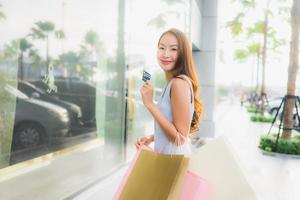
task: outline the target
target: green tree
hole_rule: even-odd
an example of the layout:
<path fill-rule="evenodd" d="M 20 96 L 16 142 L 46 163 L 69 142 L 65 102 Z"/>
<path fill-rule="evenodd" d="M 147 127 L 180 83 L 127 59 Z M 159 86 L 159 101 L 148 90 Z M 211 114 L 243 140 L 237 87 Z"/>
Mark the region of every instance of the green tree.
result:
<path fill-rule="evenodd" d="M 269 21 L 269 16 L 273 14 L 270 9 L 270 0 L 267 0 L 266 4 L 262 11 L 264 16 L 264 20 L 257 21 L 252 25 L 246 28 L 244 26 L 244 17 L 247 15 L 242 12 L 238 13 L 235 18 L 227 23 L 227 27 L 230 29 L 233 36 L 241 36 L 245 37 L 249 40 L 254 40 L 254 42 L 250 44 L 246 50 L 236 52 L 236 58 L 245 59 L 250 55 L 256 55 L 257 63 L 256 61 L 257 73 L 259 70 L 260 62 L 262 66 L 261 83 L 260 91 L 258 91 L 258 75 L 257 77 L 256 88 L 256 92 L 260 93 L 260 100 L 261 98 L 260 106 L 260 110 L 261 114 L 264 114 L 265 106 L 265 99 L 266 95 L 265 84 L 265 76 L 267 53 L 268 50 L 275 50 L 280 46 L 285 44 L 285 41 L 282 39 L 278 39 L 275 29 L 270 26 Z M 251 9 L 256 9 L 256 0 L 239 0 L 238 2 L 242 7 L 248 11 Z M 258 38 L 262 37 L 262 43 Z M 271 49 L 267 47 L 271 45 Z M 270 42 L 267 41 L 270 40 Z"/>
<path fill-rule="evenodd" d="M 240 35 L 243 31 L 243 19 L 245 15 L 244 13 L 238 13 L 236 17 L 232 20 L 227 23 L 227 27 L 231 30 L 232 35 L 236 36 Z"/>
<path fill-rule="evenodd" d="M 33 38 L 33 39 L 44 40 L 46 41 L 46 70 L 48 73 L 48 67 L 50 62 L 49 57 L 49 43 L 50 35 L 53 34 L 54 34 L 57 39 L 65 39 L 65 33 L 61 30 L 55 30 L 55 24 L 50 21 L 37 21 L 32 28 L 30 34 L 29 32 L 29 36 Z"/>
<path fill-rule="evenodd" d="M 22 80 L 24 79 L 24 56 L 26 53 L 31 60 L 31 65 L 36 66 L 40 64 L 41 60 L 41 58 L 38 52 L 38 50 L 34 49 L 34 48 L 33 44 L 29 42 L 27 38 L 20 38 L 22 39 L 17 39 L 12 41 L 7 44 L 5 44 L 3 50 L 0 55 L 0 59 L 9 60 L 18 60 L 18 78 Z"/>
<path fill-rule="evenodd" d="M 104 51 L 104 47 L 103 43 L 100 39 L 98 33 L 92 30 L 91 30 L 87 32 L 84 39 L 84 44 L 86 48 L 89 52 L 90 56 L 90 61 L 94 61 L 95 57 L 99 55 L 100 53 Z"/>
<path fill-rule="evenodd" d="M 0 2 L 0 20 L 2 20 L 6 18 L 6 16 L 3 10 L 3 6 Z"/>
<path fill-rule="evenodd" d="M 153 18 L 146 24 L 149 26 L 154 26 L 157 30 L 165 28 L 167 24 L 167 20 L 166 18 L 170 15 L 174 15 L 178 18 L 180 17 L 180 13 L 175 9 L 172 10 L 168 9 L 167 11 L 163 11 Z M 182 4 L 185 2 L 182 0 L 162 0 L 162 2 L 169 6 L 167 7 L 169 8 L 175 5 Z"/>
<path fill-rule="evenodd" d="M 32 47 L 32 44 L 25 38 L 20 38 L 22 39 L 17 39 L 12 41 L 8 44 L 5 44 L 4 47 L 2 54 L 0 57 L 3 59 L 8 59 L 13 60 L 18 59 L 18 78 L 22 80 L 23 80 L 24 76 L 24 54 L 30 51 Z"/>
<path fill-rule="evenodd" d="M 61 41 L 61 52 L 64 53 L 63 41 L 66 39 L 66 36 L 64 31 L 60 29 L 60 30 L 55 31 L 55 37 L 59 40 Z"/>
<path fill-rule="evenodd" d="M 89 63 L 91 66 L 91 73 L 97 64 L 96 61 L 98 57 L 99 60 L 100 55 L 105 53 L 105 50 L 103 42 L 101 41 L 99 36 L 98 33 L 92 30 L 91 30 L 86 33 L 84 38 L 84 42 L 81 46 L 80 55 L 83 59 L 86 58 L 86 59 Z"/>
<path fill-rule="evenodd" d="M 292 32 L 291 36 L 289 62 L 288 78 L 287 87 L 287 95 L 290 95 L 294 96 L 295 95 L 296 85 L 296 80 L 298 68 L 298 63 L 299 45 L 300 13 L 300 1 L 296 0 L 293 0 L 293 5 L 291 11 L 291 26 Z M 291 129 L 293 128 L 293 111 L 294 107 L 295 99 L 289 98 L 287 98 L 284 114 L 283 123 L 284 127 L 288 129 L 283 130 L 282 137 L 283 138 L 290 139 L 292 133 Z"/>
<path fill-rule="evenodd" d="M 69 73 L 70 73 L 70 77 L 72 77 L 74 72 L 75 72 L 76 68 L 76 67 L 79 63 L 80 59 L 80 57 L 77 53 L 73 51 L 70 51 L 66 53 L 60 55 L 58 61 L 60 63 L 67 68 Z"/>
<path fill-rule="evenodd" d="M 40 55 L 39 56 L 39 51 L 36 49 L 32 47 L 32 48 L 29 49 L 29 54 L 28 52 L 30 59 L 31 57 L 32 61 L 31 65 L 33 66 L 37 66 L 41 63 L 42 59 Z"/>
<path fill-rule="evenodd" d="M 19 54 L 19 40 L 14 40 L 7 44 L 4 44 L 4 46 L 0 56 L 2 60 L 3 59 L 5 60 L 7 59 L 16 60 L 18 58 Z"/>
<path fill-rule="evenodd" d="M 19 42 L 19 49 L 20 49 L 18 61 L 18 68 L 19 66 L 18 74 L 18 78 L 21 80 L 25 79 L 24 78 L 24 53 L 28 51 L 29 51 L 29 50 L 32 46 L 32 44 L 28 42 L 28 40 L 24 38 L 21 38 Z"/>

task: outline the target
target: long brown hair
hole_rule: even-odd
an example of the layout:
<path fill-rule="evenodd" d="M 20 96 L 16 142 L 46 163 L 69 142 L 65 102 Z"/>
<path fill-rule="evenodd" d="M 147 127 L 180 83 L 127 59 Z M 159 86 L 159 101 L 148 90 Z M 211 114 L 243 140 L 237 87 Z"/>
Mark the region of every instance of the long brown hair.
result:
<path fill-rule="evenodd" d="M 172 73 L 174 78 L 180 75 L 184 75 L 188 76 L 191 80 L 193 88 L 194 98 L 194 111 L 193 118 L 191 123 L 191 127 L 190 131 L 191 133 L 196 131 L 199 130 L 199 124 L 202 118 L 204 111 L 204 106 L 203 104 L 200 100 L 198 92 L 198 81 L 197 74 L 193 59 L 192 53 L 192 49 L 188 40 L 185 34 L 181 31 L 177 29 L 173 28 L 171 28 L 163 33 L 159 39 L 158 45 L 163 36 L 168 33 L 174 35 L 176 38 L 178 42 L 178 58 L 173 71 Z"/>

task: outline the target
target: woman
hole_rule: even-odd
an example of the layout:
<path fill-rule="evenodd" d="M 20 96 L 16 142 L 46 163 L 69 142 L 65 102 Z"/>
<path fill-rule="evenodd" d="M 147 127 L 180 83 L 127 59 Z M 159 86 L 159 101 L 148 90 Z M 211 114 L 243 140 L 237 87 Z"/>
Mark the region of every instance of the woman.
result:
<path fill-rule="evenodd" d="M 154 151 L 165 154 L 182 154 L 189 155 L 191 151 L 189 142 L 187 140 L 190 133 L 200 129 L 198 127 L 203 111 L 203 106 L 198 97 L 198 83 L 195 66 L 194 65 L 192 55 L 192 50 L 187 38 L 180 30 L 173 28 L 163 33 L 160 38 L 158 43 L 157 58 L 159 64 L 165 73 L 165 76 L 167 84 L 161 97 L 157 105 L 154 104 L 153 99 L 153 87 L 150 81 L 146 81 L 140 90 L 143 102 L 143 103 L 152 115 L 155 121 L 155 133 L 138 139 L 135 145 L 138 149 L 142 145 L 148 145 L 154 141 Z"/>

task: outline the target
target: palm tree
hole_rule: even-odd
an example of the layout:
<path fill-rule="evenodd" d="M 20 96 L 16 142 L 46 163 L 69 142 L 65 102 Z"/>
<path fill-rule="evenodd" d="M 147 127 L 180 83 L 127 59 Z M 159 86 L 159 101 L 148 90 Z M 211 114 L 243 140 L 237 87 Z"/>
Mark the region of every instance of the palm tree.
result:
<path fill-rule="evenodd" d="M 295 96 L 296 84 L 296 80 L 298 68 L 298 64 L 299 42 L 299 36 L 300 14 L 300 1 L 296 0 L 294 0 L 293 5 L 291 11 L 291 28 L 292 30 L 290 46 L 290 56 L 289 65 L 288 76 L 287 91 L 287 95 Z M 282 138 L 289 139 L 291 138 L 292 131 L 293 125 L 293 111 L 295 102 L 295 98 L 287 98 L 284 113 L 283 124 L 286 129 L 284 129 L 282 134 Z"/>
<path fill-rule="evenodd" d="M 32 44 L 28 42 L 25 38 L 21 38 L 23 39 L 20 39 L 19 44 L 19 50 L 20 48 L 19 57 L 19 62 L 18 66 L 19 66 L 18 74 L 18 78 L 21 80 L 25 79 L 24 78 L 24 53 L 29 50 L 32 46 Z"/>
<path fill-rule="evenodd" d="M 33 48 L 31 48 L 29 49 L 29 53 L 28 53 L 30 58 L 32 59 L 32 63 L 31 64 L 32 66 L 36 66 L 40 63 L 42 59 L 38 52 L 38 50 Z"/>
<path fill-rule="evenodd" d="M 98 35 L 95 31 L 91 30 L 87 32 L 85 36 L 84 41 L 87 46 L 87 48 L 90 52 L 90 61 L 92 62 L 94 59 L 96 51 L 96 47 L 100 44 L 99 40 L 99 36 Z"/>
<path fill-rule="evenodd" d="M 100 39 L 98 33 L 92 30 L 89 30 L 85 35 L 84 40 L 84 44 L 81 45 L 81 51 L 80 55 L 88 58 L 89 63 L 90 61 L 91 67 L 92 72 L 94 67 L 95 67 L 95 63 L 96 57 L 97 57 L 102 53 L 104 53 L 104 47 L 103 43 Z"/>
<path fill-rule="evenodd" d="M 46 40 L 46 70 L 48 73 L 49 59 L 49 38 L 50 34 L 54 32 L 55 31 L 55 27 L 54 23 L 53 23 L 49 21 L 39 21 L 37 22 L 36 22 L 34 27 L 31 29 L 31 33 L 28 35 L 30 36 L 34 39 L 37 39 Z"/>
<path fill-rule="evenodd" d="M 22 39 L 17 39 L 12 41 L 8 44 L 5 44 L 4 47 L 1 57 L 1 58 L 5 59 L 16 60 L 18 59 L 18 78 L 22 80 L 23 80 L 24 76 L 24 53 L 28 52 L 31 50 L 32 46 L 32 44 L 28 42 L 29 41 L 25 38 L 20 38 Z"/>
<path fill-rule="evenodd" d="M 63 30 L 57 30 L 56 32 L 55 30 L 55 35 L 58 40 L 61 40 L 61 53 L 63 54 L 64 53 L 63 40 L 65 40 L 66 36 Z"/>

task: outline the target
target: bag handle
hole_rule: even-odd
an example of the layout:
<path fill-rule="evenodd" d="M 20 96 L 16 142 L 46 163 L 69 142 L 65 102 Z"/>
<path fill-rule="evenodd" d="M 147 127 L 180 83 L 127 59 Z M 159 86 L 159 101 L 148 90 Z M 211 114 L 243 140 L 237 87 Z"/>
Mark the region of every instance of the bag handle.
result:
<path fill-rule="evenodd" d="M 176 151 L 176 148 L 179 148 L 179 150 L 183 150 L 182 144 L 183 145 L 185 143 L 186 137 L 183 136 L 180 132 L 176 131 L 176 134 L 174 143 L 172 142 L 170 146 L 168 143 L 167 143 L 159 149 L 158 153 L 162 153 L 165 149 L 167 146 L 167 152 L 174 152 L 175 149 Z M 183 138 L 183 141 L 184 139 L 183 143 L 181 142 Z"/>

